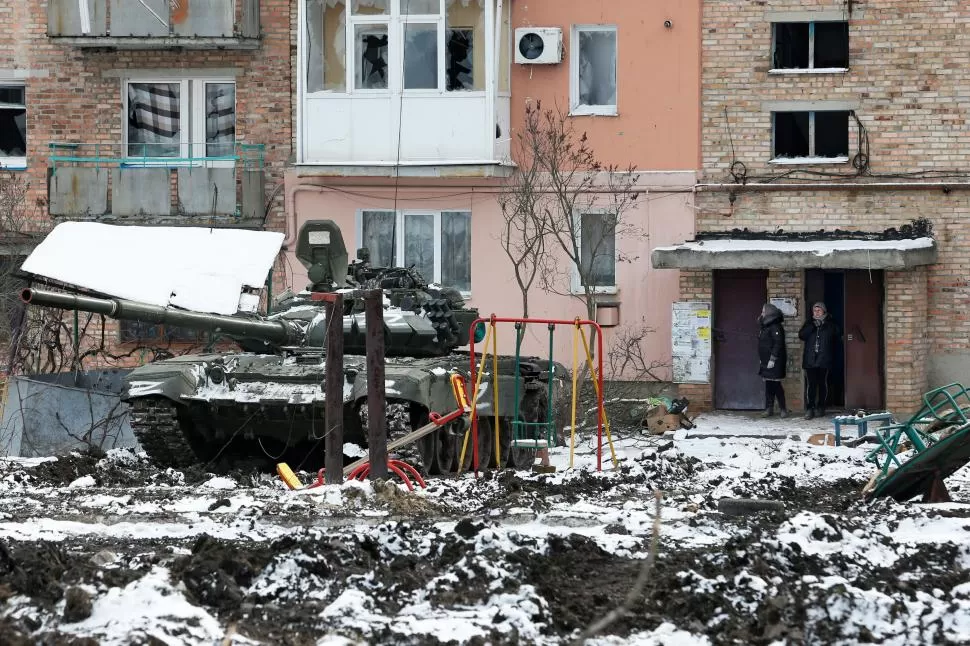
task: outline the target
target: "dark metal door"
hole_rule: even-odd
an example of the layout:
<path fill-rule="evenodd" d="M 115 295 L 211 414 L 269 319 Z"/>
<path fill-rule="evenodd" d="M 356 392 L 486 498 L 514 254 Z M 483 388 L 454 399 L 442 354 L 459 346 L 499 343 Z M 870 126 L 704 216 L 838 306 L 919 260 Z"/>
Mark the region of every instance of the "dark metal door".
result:
<path fill-rule="evenodd" d="M 881 271 L 847 270 L 845 274 L 845 326 L 843 332 L 845 352 L 845 402 L 847 408 L 878 409 L 884 407 L 883 338 L 882 311 L 883 301 L 883 275 Z"/>
<path fill-rule="evenodd" d="M 758 373 L 758 326 L 757 319 L 767 298 L 767 270 L 726 270 L 714 272 L 713 295 L 713 317 L 714 389 L 715 407 L 719 409 L 746 410 L 760 409 L 764 407 L 764 385 Z"/>

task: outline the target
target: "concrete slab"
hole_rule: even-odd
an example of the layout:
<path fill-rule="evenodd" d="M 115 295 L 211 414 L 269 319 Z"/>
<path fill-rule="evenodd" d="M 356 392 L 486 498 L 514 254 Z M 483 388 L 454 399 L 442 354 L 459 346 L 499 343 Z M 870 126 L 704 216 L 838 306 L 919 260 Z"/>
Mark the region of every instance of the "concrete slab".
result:
<path fill-rule="evenodd" d="M 832 416 L 810 420 L 803 419 L 801 414 L 793 412 L 790 417 L 783 419 L 776 416 L 769 418 L 761 418 L 759 413 L 712 412 L 699 415 L 694 421 L 695 429 L 677 431 L 677 439 L 716 438 L 733 438 L 806 439 L 810 435 L 821 433 L 834 433 L 834 427 L 832 423 Z"/>

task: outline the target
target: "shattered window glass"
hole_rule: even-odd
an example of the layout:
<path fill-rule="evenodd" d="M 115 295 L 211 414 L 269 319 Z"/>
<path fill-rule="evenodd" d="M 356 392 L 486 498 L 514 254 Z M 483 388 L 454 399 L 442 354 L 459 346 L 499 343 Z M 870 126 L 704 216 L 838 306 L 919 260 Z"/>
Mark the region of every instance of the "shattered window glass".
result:
<path fill-rule="evenodd" d="M 396 214 L 392 211 L 362 211 L 360 248 L 361 247 L 367 248 L 370 253 L 370 263 L 376 267 L 388 267 L 394 265 L 394 253 Z"/>
<path fill-rule="evenodd" d="M 434 214 L 421 214 L 409 213 L 405 215 L 404 230 L 404 266 L 409 267 L 413 266 L 427 282 L 434 282 Z"/>
<path fill-rule="evenodd" d="M 363 24 L 355 26 L 356 42 L 356 57 L 357 67 L 355 88 L 360 89 L 386 89 L 388 85 L 388 30 L 387 25 L 369 25 Z"/>
<path fill-rule="evenodd" d="M 441 217 L 441 276 L 440 283 L 445 286 L 451 286 L 463 291 L 471 291 L 471 212 L 442 212 Z"/>
<path fill-rule="evenodd" d="M 205 83 L 205 103 L 206 157 L 227 156 L 234 154 L 235 128 L 235 83 Z"/>
<path fill-rule="evenodd" d="M 475 90 L 484 90 L 485 74 L 484 47 L 475 45 L 485 43 L 484 16 L 484 0 L 446 0 L 446 89 L 450 91 Z"/>
<path fill-rule="evenodd" d="M 406 23 L 404 27 L 404 89 L 436 89 L 438 85 L 438 47 L 437 28 L 436 24 Z"/>
<path fill-rule="evenodd" d="M 307 92 L 325 91 L 343 92 L 346 87 L 346 13 L 344 0 L 307 0 L 307 78 Z"/>
<path fill-rule="evenodd" d="M 26 120 L 25 87 L 21 85 L 0 85 L 0 157 L 26 157 Z"/>
<path fill-rule="evenodd" d="M 585 213 L 581 215 L 580 246 L 580 278 L 583 284 L 593 287 L 612 287 L 616 285 L 615 271 L 616 267 L 615 258 L 615 231 L 616 227 L 615 216 L 609 213 Z"/>
<path fill-rule="evenodd" d="M 579 106 L 616 106 L 616 31 L 612 29 L 587 29 L 578 31 L 578 74 Z"/>
<path fill-rule="evenodd" d="M 180 153 L 181 134 L 180 111 L 180 83 L 134 83 L 128 83 L 127 112 L 127 131 L 128 155 L 138 157 L 178 157 Z"/>
<path fill-rule="evenodd" d="M 352 0 L 352 13 L 355 15 L 385 15 L 389 13 L 389 5 L 391 0 Z"/>

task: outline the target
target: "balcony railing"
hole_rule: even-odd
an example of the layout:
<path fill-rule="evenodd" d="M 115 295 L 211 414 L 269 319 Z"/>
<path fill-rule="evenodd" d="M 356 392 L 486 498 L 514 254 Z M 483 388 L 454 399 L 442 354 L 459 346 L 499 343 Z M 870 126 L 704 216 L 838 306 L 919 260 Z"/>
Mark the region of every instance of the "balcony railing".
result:
<path fill-rule="evenodd" d="M 259 46 L 260 30 L 259 14 L 260 0 L 48 0 L 48 36 L 77 47 L 111 47 L 129 49 L 155 49 L 173 47 L 199 49 L 213 48 L 236 49 L 254 49 Z"/>
<path fill-rule="evenodd" d="M 48 199 L 50 215 L 75 218 L 115 219 L 122 218 L 171 224 L 174 217 L 182 224 L 195 224 L 201 218 L 209 222 L 224 220 L 239 227 L 262 222 L 264 214 L 264 145 L 236 143 L 178 144 L 177 156 L 153 156 L 155 144 L 49 143 Z"/>

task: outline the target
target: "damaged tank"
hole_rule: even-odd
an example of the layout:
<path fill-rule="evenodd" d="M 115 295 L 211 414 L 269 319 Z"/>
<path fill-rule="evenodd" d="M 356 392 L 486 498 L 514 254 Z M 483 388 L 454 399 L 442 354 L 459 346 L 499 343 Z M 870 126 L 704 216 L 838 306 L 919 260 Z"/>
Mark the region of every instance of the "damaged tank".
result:
<path fill-rule="evenodd" d="M 349 264 L 340 229 L 331 220 L 309 221 L 301 228 L 295 254 L 306 268 L 311 284 L 301 294 L 283 293 L 266 316 L 252 314 L 218 315 L 110 298 L 28 288 L 21 295 L 28 304 L 101 314 L 115 319 L 180 326 L 209 333 L 210 345 L 230 338 L 239 350 L 178 356 L 142 365 L 126 375 L 122 397 L 130 406 L 130 424 L 143 449 L 159 466 L 181 468 L 197 464 L 217 468 L 243 464 L 265 468 L 285 459 L 297 468 L 314 469 L 324 465 L 323 442 L 328 426 L 325 414 L 324 372 L 327 358 L 324 349 L 328 323 L 322 302 L 311 299 L 314 292 L 343 291 L 344 382 L 343 405 L 344 441 L 367 447 L 367 380 L 365 354 L 365 320 L 359 290 L 381 288 L 384 302 L 385 378 L 387 429 L 391 440 L 428 423 L 430 412 L 448 413 L 456 408 L 449 377 L 457 373 L 469 378 L 468 330 L 479 316 L 454 288 L 430 286 L 414 268 L 371 266 L 366 249 L 358 250 L 358 261 Z M 512 420 L 517 392 L 521 421 L 545 422 L 549 405 L 555 406 L 565 386 L 566 368 L 543 359 L 520 357 L 517 375 L 515 357 L 498 357 L 498 382 L 492 378 L 490 358 L 479 390 L 479 450 L 483 466 L 524 468 L 533 464 L 536 449 L 512 447 Z M 467 421 L 460 419 L 417 441 L 417 456 L 427 474 L 455 472 Z M 495 457 L 493 400 L 496 382 L 499 389 L 501 455 Z M 464 469 L 472 460 L 469 446 Z"/>

